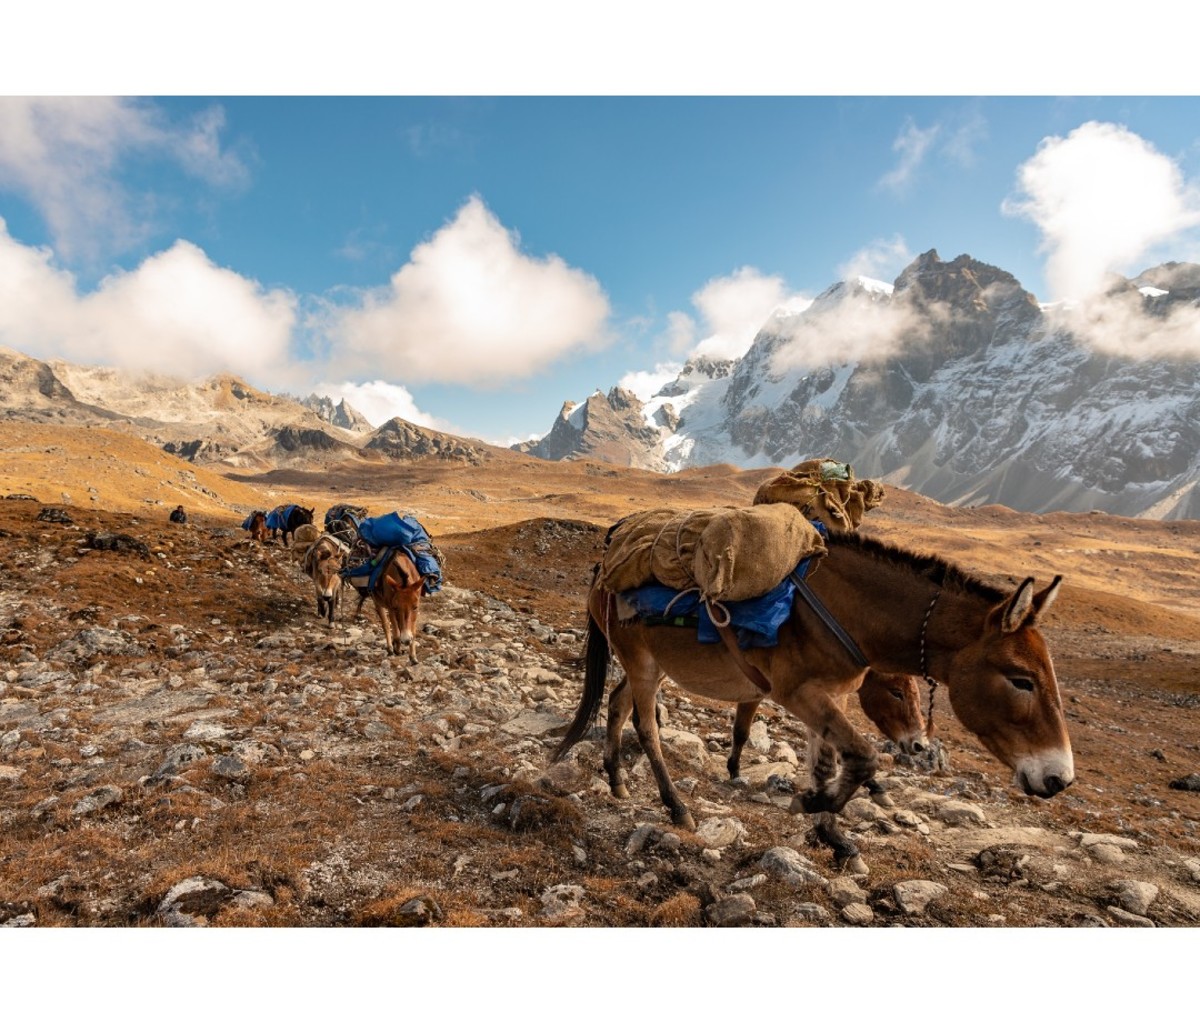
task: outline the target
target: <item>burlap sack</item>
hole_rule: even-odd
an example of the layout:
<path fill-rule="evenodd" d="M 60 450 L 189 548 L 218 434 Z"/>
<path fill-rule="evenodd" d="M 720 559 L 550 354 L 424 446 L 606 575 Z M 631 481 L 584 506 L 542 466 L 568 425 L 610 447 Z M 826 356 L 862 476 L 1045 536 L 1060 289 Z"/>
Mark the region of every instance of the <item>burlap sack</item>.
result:
<path fill-rule="evenodd" d="M 722 602 L 743 600 L 762 595 L 778 585 L 804 557 L 824 555 L 826 545 L 815 529 L 794 505 L 781 503 L 725 510 L 715 515 L 701 534 L 696 546 L 694 568 L 696 583 L 709 600 Z"/>
<path fill-rule="evenodd" d="M 806 556 L 820 556 L 826 550 L 820 536 L 797 509 L 787 503 L 748 508 L 723 508 L 682 511 L 662 509 L 631 515 L 611 530 L 598 581 L 606 588 L 618 592 L 655 582 L 680 590 L 698 587 L 710 601 L 735 601 L 759 596 L 773 588 Z"/>
<path fill-rule="evenodd" d="M 884 500 L 884 493 L 883 486 L 875 480 L 859 480 L 853 484 L 852 490 L 844 505 L 846 513 L 850 520 L 850 529 L 857 529 L 865 512 L 877 507 Z"/>
<path fill-rule="evenodd" d="M 302 560 L 310 547 L 320 536 L 320 531 L 314 524 L 306 523 L 297 527 L 292 536 L 292 544 L 293 556 L 298 560 Z"/>
<path fill-rule="evenodd" d="M 818 458 L 805 461 L 760 486 L 754 497 L 753 505 L 783 503 L 797 507 L 806 518 L 819 521 L 832 531 L 850 531 L 857 529 L 866 511 L 878 506 L 884 495 L 882 485 L 873 480 L 856 480 L 851 465 L 828 458 Z"/>
<path fill-rule="evenodd" d="M 610 531 L 599 577 L 600 583 L 609 590 L 619 592 L 656 581 L 663 585 L 682 590 L 695 586 L 693 574 L 696 541 L 716 510 L 710 509 L 688 512 L 675 509 L 656 509 L 631 515 L 618 523 Z"/>

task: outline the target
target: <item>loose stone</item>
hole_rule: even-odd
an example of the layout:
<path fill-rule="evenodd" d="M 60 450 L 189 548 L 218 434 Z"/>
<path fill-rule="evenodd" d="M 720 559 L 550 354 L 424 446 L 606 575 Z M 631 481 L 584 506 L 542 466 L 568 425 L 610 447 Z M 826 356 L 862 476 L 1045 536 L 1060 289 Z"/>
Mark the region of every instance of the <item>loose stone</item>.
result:
<path fill-rule="evenodd" d="M 749 894 L 739 893 L 720 899 L 707 907 L 704 915 L 711 926 L 718 927 L 734 927 L 747 925 L 753 921 L 757 908 L 754 900 Z"/>
<path fill-rule="evenodd" d="M 897 904 L 908 915 L 922 915 L 930 903 L 948 893 L 948 888 L 938 882 L 922 880 L 909 880 L 897 883 L 893 889 Z"/>
<path fill-rule="evenodd" d="M 866 925 L 874 921 L 874 912 L 867 904 L 858 902 L 853 902 L 843 906 L 840 913 L 843 920 L 852 925 Z"/>

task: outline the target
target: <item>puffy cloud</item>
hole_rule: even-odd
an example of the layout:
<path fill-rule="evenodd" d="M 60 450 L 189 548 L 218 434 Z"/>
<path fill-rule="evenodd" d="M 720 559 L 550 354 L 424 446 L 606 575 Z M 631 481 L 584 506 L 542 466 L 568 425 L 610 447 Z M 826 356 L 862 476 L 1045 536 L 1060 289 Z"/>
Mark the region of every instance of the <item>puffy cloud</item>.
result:
<path fill-rule="evenodd" d="M 782 307 L 792 307 L 800 297 L 790 293 L 779 276 L 766 276 L 752 267 L 741 267 L 730 276 L 712 279 L 692 296 L 692 301 L 702 317 L 705 327 L 705 337 L 691 349 L 690 354 L 722 358 L 736 358 L 746 353 L 756 335 L 774 311 Z"/>
<path fill-rule="evenodd" d="M 521 252 L 517 235 L 505 228 L 477 195 L 464 203 L 452 221 L 412 251 L 409 262 L 392 276 L 389 286 L 362 294 L 360 306 L 341 310 L 330 322 L 331 355 L 346 376 L 377 375 L 418 383 L 434 381 L 488 386 L 527 376 L 572 352 L 596 349 L 607 343 L 605 328 L 610 305 L 597 280 L 553 255 L 539 259 Z"/>
<path fill-rule="evenodd" d="M 133 269 L 105 277 L 93 292 L 81 296 L 73 275 L 53 265 L 50 250 L 25 246 L 12 239 L 0 218 L 0 342 L 31 355 L 157 371 L 185 377 L 225 370 L 268 381 L 286 360 L 295 320 L 295 298 L 285 291 L 268 290 L 230 270 L 215 266 L 199 248 L 182 240 Z"/>
<path fill-rule="evenodd" d="M 630 371 L 618 380 L 618 387 L 633 392 L 642 402 L 648 402 L 662 387 L 676 379 L 683 368 L 683 363 L 673 362 L 669 363 L 658 363 L 653 370 Z"/>
<path fill-rule="evenodd" d="M 380 380 L 375 380 L 362 383 L 319 383 L 312 388 L 315 392 L 329 397 L 335 401 L 343 399 L 369 421 L 376 428 L 396 416 L 412 423 L 445 432 L 460 433 L 452 424 L 422 411 L 410 391 L 403 386 Z"/>
<path fill-rule="evenodd" d="M 1081 302 L 1064 303 L 1047 311 L 1056 326 L 1068 330 L 1084 342 L 1105 353 L 1135 359 L 1200 358 L 1200 308 L 1189 304 L 1159 304 L 1160 314 L 1148 314 L 1143 297 L 1135 291 L 1121 291 L 1113 293 L 1091 295 Z"/>
<path fill-rule="evenodd" d="M 1055 136 L 1044 139 L 1033 156 L 1018 168 L 1018 193 L 1002 203 L 1003 212 L 1032 220 L 1042 234 L 1041 250 L 1047 254 L 1046 275 L 1052 298 L 1080 300 L 1103 289 L 1109 272 L 1128 273 L 1154 246 L 1179 237 L 1200 223 L 1200 196 L 1194 183 L 1186 181 L 1177 163 L 1122 125 L 1088 121 L 1063 138 Z"/>
<path fill-rule="evenodd" d="M 686 313 L 676 310 L 667 314 L 667 328 L 665 336 L 667 348 L 672 354 L 681 355 L 692 349 L 696 343 L 697 326 L 695 320 Z"/>
<path fill-rule="evenodd" d="M 781 322 L 780 331 L 787 339 L 775 354 L 771 368 L 780 373 L 794 368 L 811 369 L 825 366 L 880 361 L 898 353 L 902 348 L 920 344 L 928 335 L 928 320 L 915 314 L 907 305 L 894 303 L 884 294 L 872 300 L 860 294 L 847 299 L 816 303 L 803 314 Z"/>
<path fill-rule="evenodd" d="M 49 227 L 57 253 L 66 258 L 96 259 L 106 251 L 123 249 L 144 239 L 152 229 L 155 201 L 151 194 L 130 192 L 117 179 L 119 165 L 133 154 L 170 160 L 195 177 L 216 186 L 238 186 L 249 177 L 245 166 L 237 156 L 222 148 L 219 136 L 225 122 L 221 107 L 206 108 L 184 126 L 170 123 L 159 107 L 147 101 L 124 98 L 0 97 L 0 187 L 21 194 L 40 212 Z"/>

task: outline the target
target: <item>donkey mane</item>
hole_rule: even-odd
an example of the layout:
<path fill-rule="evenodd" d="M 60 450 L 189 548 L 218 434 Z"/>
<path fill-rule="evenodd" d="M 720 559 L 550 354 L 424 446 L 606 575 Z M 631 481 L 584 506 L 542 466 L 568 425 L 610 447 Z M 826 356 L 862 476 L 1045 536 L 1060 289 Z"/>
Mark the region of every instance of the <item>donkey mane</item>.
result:
<path fill-rule="evenodd" d="M 830 532 L 826 537 L 827 547 L 840 546 L 855 547 L 882 561 L 912 568 L 938 586 L 955 588 L 993 603 L 1003 600 L 1006 594 L 996 587 L 966 573 L 955 565 L 939 556 L 917 553 L 865 535 L 860 532 Z"/>

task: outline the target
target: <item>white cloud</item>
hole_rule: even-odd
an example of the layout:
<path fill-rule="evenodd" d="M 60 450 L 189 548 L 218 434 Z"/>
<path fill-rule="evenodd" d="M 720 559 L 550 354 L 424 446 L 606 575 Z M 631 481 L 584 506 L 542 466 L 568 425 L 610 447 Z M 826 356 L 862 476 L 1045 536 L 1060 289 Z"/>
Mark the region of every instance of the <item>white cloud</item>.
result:
<path fill-rule="evenodd" d="M 860 276 L 890 282 L 914 259 L 903 238 L 896 234 L 891 240 L 878 239 L 872 242 L 852 255 L 847 261 L 838 268 L 838 275 L 840 280 L 851 280 Z"/>
<path fill-rule="evenodd" d="M 667 317 L 667 328 L 665 336 L 667 348 L 672 354 L 681 355 L 692 349 L 697 342 L 697 326 L 695 321 L 689 314 L 679 311 L 671 311 Z"/>
<path fill-rule="evenodd" d="M 605 328 L 610 305 L 597 280 L 554 255 L 539 259 L 521 252 L 517 235 L 505 228 L 477 195 L 462 206 L 452 221 L 412 251 L 409 262 L 393 275 L 390 285 L 362 295 L 361 307 L 344 310 L 331 321 L 331 354 L 341 371 L 352 377 L 371 373 L 417 383 L 435 381 L 487 386 L 530 375 L 572 352 L 597 349 L 607 342 Z"/>
<path fill-rule="evenodd" d="M 199 248 L 182 240 L 132 270 L 107 276 L 92 293 L 80 294 L 73 274 L 54 266 L 50 250 L 25 246 L 10 237 L 5 222 L 0 218 L 0 343 L 34 356 L 157 371 L 183 377 L 226 371 L 270 381 L 285 362 L 296 317 L 294 295 L 278 290 L 269 291 L 230 270 L 215 266 Z"/>
<path fill-rule="evenodd" d="M 968 110 L 947 129 L 948 133 L 938 152 L 964 169 L 972 167 L 977 163 L 976 148 L 988 135 L 986 118 L 977 110 Z"/>
<path fill-rule="evenodd" d="M 410 391 L 402 385 L 394 384 L 381 380 L 375 380 L 362 383 L 319 383 L 312 388 L 314 392 L 327 396 L 336 401 L 343 399 L 369 421 L 376 428 L 396 416 L 417 425 L 450 433 L 459 432 L 448 422 L 422 411 Z"/>
<path fill-rule="evenodd" d="M 775 310 L 794 301 L 798 296 L 790 293 L 779 276 L 766 276 L 753 267 L 741 267 L 730 276 L 712 279 L 692 296 L 692 302 L 700 313 L 704 324 L 704 338 L 692 348 L 690 354 L 729 359 L 742 356 L 749 348 L 758 332 Z"/>
<path fill-rule="evenodd" d="M 682 362 L 657 363 L 654 370 L 631 371 L 622 376 L 618 382 L 617 386 L 633 393 L 644 403 L 649 401 L 662 387 L 676 379 L 683 368 Z"/>
<path fill-rule="evenodd" d="M 184 126 L 170 124 L 160 109 L 149 102 L 124 98 L 0 97 L 0 188 L 20 194 L 36 208 L 47 223 L 60 257 L 93 260 L 108 252 L 122 250 L 144 239 L 151 230 L 155 201 L 152 194 L 131 192 L 118 182 L 117 171 L 122 162 L 134 154 L 170 159 L 192 175 L 216 186 L 240 185 L 248 178 L 245 166 L 236 156 L 221 148 L 219 137 L 225 115 L 219 107 L 208 108 Z"/>
<path fill-rule="evenodd" d="M 1047 254 L 1046 275 L 1052 298 L 1081 299 L 1104 288 L 1109 272 L 1136 272 L 1135 263 L 1155 246 L 1179 237 L 1200 223 L 1200 196 L 1194 183 L 1186 181 L 1178 164 L 1122 125 L 1088 121 L 1063 138 L 1055 136 L 1044 139 L 1035 154 L 1018 169 L 1018 194 L 1001 205 L 1005 213 L 1030 219 L 1042 233 L 1041 250 Z"/>
<path fill-rule="evenodd" d="M 899 194 L 905 192 L 910 186 L 918 170 L 925 159 L 931 145 L 941 129 L 938 124 L 926 129 L 920 129 L 910 117 L 893 143 L 892 150 L 900 155 L 897 165 L 878 180 L 878 187 Z"/>
<path fill-rule="evenodd" d="M 1190 304 L 1168 305 L 1166 314 L 1148 315 L 1141 295 L 1134 291 L 1121 291 L 1109 294 L 1095 294 L 1078 303 L 1066 303 L 1048 310 L 1048 315 L 1057 326 L 1068 330 L 1089 345 L 1108 354 L 1135 359 L 1200 358 L 1200 309 Z"/>
<path fill-rule="evenodd" d="M 861 292 L 846 300 L 814 305 L 802 315 L 789 320 L 786 329 L 787 342 L 775 353 L 772 368 L 779 373 L 794 369 L 813 369 L 825 366 L 880 361 L 921 343 L 928 335 L 928 320 L 915 314 L 907 305 L 892 302 L 885 295 L 874 299 L 862 298 Z"/>

